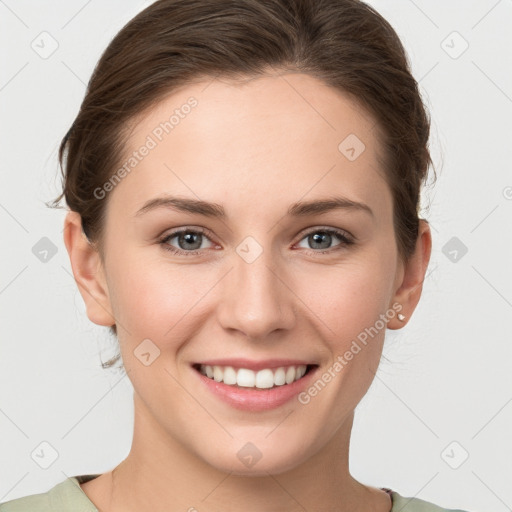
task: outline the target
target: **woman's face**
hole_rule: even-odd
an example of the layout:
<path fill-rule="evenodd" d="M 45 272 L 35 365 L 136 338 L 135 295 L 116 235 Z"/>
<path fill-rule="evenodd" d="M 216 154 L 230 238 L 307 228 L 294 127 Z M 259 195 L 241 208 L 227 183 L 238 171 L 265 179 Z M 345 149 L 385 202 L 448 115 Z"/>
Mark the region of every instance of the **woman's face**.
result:
<path fill-rule="evenodd" d="M 128 163 L 109 195 L 105 225 L 105 274 L 108 303 L 116 322 L 123 362 L 135 391 L 136 417 L 146 436 L 179 444 L 215 468 L 242 474 L 279 473 L 295 466 L 328 446 L 370 386 L 379 363 L 386 327 L 398 328 L 396 295 L 405 271 L 398 257 L 392 217 L 392 196 L 383 176 L 377 156 L 379 148 L 374 120 L 346 96 L 305 74 L 285 74 L 254 79 L 242 84 L 219 80 L 199 82 L 172 94 L 141 119 L 130 137 L 125 156 Z M 249 388 L 253 375 L 264 386 L 281 365 L 291 378 L 290 362 L 316 366 L 295 384 L 291 398 L 282 383 L 270 389 Z M 242 379 L 239 387 L 202 376 L 195 365 L 215 361 L 235 369 L 215 374 Z M 320 208 L 311 204 L 338 200 L 338 207 Z M 237 367 L 273 370 L 260 373 L 236 372 Z M 196 207 L 198 201 L 216 205 Z"/>

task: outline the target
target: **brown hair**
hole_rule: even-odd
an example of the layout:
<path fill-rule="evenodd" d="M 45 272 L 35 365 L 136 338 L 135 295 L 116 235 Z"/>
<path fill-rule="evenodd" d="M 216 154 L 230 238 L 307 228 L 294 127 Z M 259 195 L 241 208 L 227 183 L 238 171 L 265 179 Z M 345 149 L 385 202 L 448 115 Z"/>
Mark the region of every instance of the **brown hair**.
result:
<path fill-rule="evenodd" d="M 422 102 L 417 83 L 411 73 L 406 53 L 397 34 L 386 20 L 370 6 L 357 0 L 158 0 L 129 21 L 109 44 L 95 67 L 77 117 L 60 144 L 59 155 L 63 178 L 63 192 L 52 202 L 55 207 L 64 196 L 70 209 L 81 214 L 83 230 L 91 243 L 97 244 L 101 254 L 101 239 L 106 200 L 96 198 L 94 191 L 110 179 L 119 163 L 132 123 L 149 108 L 180 87 L 202 78 L 218 76 L 239 79 L 265 74 L 269 67 L 312 75 L 348 95 L 374 117 L 378 124 L 384 158 L 382 167 L 393 196 L 394 227 L 400 257 L 406 261 L 414 250 L 418 234 L 420 191 L 432 163 L 428 147 L 430 120 Z M 119 359 L 119 355 L 102 366 L 107 367 Z"/>

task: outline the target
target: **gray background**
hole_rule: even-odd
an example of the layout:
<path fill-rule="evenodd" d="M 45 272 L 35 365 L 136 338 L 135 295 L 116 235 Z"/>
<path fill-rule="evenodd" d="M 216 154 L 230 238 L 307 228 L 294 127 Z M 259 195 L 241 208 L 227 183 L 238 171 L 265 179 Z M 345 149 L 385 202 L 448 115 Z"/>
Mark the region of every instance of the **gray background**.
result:
<path fill-rule="evenodd" d="M 351 447 L 351 470 L 354 477 L 369 485 L 391 487 L 406 496 L 416 496 L 450 508 L 499 512 L 512 509 L 512 388 L 510 324 L 512 319 L 512 126 L 512 0 L 452 1 L 374 0 L 370 2 L 396 28 L 406 48 L 432 119 L 431 149 L 439 176 L 436 187 L 424 193 L 422 214 L 431 222 L 434 240 L 433 253 L 421 303 L 405 329 L 388 332 L 383 362 L 368 394 L 358 408 Z M 45 490 L 71 475 L 108 471 L 128 454 L 132 436 L 132 385 L 123 373 L 102 370 L 99 363 L 116 353 L 107 331 L 89 322 L 74 281 L 62 238 L 63 210 L 46 209 L 44 202 L 58 195 L 57 147 L 77 112 L 94 65 L 111 38 L 133 15 L 152 2 L 118 0 L 28 1 L 0 0 L 0 142 L 1 146 L 0 231 L 2 238 L 0 285 L 1 352 L 0 365 L 0 502 Z M 44 236 L 52 242 L 56 254 L 40 252 L 49 245 Z"/>

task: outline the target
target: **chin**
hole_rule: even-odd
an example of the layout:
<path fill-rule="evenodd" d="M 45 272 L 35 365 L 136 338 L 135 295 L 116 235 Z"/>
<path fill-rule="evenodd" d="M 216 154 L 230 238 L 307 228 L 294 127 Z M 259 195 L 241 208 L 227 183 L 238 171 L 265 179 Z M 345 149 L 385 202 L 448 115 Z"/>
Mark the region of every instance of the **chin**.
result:
<path fill-rule="evenodd" d="M 244 443 L 235 442 L 236 447 L 231 448 L 224 450 L 220 453 L 210 452 L 208 457 L 202 457 L 206 462 L 219 471 L 239 476 L 249 476 L 256 477 L 260 476 L 277 475 L 293 469 L 302 463 L 305 457 L 304 446 L 300 445 L 295 447 L 291 446 L 286 447 L 274 445 L 267 440 L 266 443 L 262 442 L 259 446 L 250 442 Z"/>

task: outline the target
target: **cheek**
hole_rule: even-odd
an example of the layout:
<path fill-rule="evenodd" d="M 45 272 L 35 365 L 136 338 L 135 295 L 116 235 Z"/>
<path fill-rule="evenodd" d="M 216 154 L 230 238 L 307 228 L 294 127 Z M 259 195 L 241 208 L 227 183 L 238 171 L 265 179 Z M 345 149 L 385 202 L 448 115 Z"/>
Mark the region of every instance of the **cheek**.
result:
<path fill-rule="evenodd" d="M 147 334 L 159 334 L 166 326 L 169 330 L 180 316 L 184 314 L 191 295 L 195 293 L 190 287 L 184 287 L 178 273 L 163 273 L 157 272 L 148 265 L 141 269 L 135 269 L 129 273 L 128 277 L 117 282 L 114 301 L 116 317 L 123 321 L 129 331 L 141 332 L 147 330 Z"/>
<path fill-rule="evenodd" d="M 125 257 L 111 272 L 112 291 L 111 304 L 116 319 L 120 325 L 118 331 L 121 339 L 134 346 L 148 337 L 163 350 L 170 349 L 169 345 L 179 344 L 181 340 L 191 336 L 196 328 L 200 327 L 200 318 L 207 302 L 205 298 L 218 280 L 216 273 L 204 266 L 169 263 L 160 258 L 142 260 L 137 258 L 131 259 Z"/>
<path fill-rule="evenodd" d="M 338 345 L 340 350 L 353 338 L 366 328 L 375 324 L 380 315 L 386 311 L 391 296 L 392 284 L 394 274 L 388 261 L 373 257 L 369 253 L 367 257 L 363 257 L 335 266 L 326 267 L 318 271 L 313 275 L 309 274 L 307 279 L 298 278 L 297 287 L 299 297 L 304 297 L 304 302 L 307 307 L 321 322 L 326 338 L 331 340 L 332 345 Z"/>

